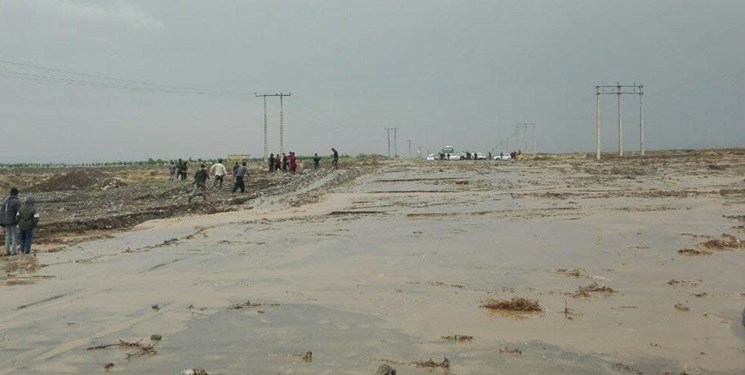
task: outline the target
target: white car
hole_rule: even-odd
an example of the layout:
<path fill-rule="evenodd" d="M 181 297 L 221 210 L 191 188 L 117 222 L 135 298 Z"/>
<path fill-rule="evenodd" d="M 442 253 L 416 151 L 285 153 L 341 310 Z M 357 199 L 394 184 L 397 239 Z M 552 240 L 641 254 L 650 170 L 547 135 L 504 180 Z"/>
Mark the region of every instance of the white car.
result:
<path fill-rule="evenodd" d="M 478 152 L 476 152 L 474 158 L 476 160 L 487 160 L 487 156 L 485 154 Z"/>
<path fill-rule="evenodd" d="M 426 158 L 426 160 L 431 161 L 437 160 L 437 158 L 435 154 L 429 154 Z"/>
<path fill-rule="evenodd" d="M 508 153 L 501 153 L 496 155 L 492 158 L 495 160 L 510 160 L 511 158 L 510 154 Z"/>

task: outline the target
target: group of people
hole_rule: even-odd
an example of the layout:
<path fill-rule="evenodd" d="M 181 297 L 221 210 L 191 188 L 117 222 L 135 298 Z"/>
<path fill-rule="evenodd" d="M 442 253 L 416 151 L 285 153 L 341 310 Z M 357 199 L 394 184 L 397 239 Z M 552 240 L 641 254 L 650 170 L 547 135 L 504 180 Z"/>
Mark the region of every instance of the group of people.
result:
<path fill-rule="evenodd" d="M 22 204 L 18 196 L 19 192 L 18 188 L 11 188 L 8 196 L 3 200 L 0 215 L 0 226 L 4 227 L 5 237 L 5 256 L 17 255 L 19 249 L 22 254 L 30 254 L 34 228 L 38 225 L 39 219 L 39 215 L 35 207 L 35 202 L 33 196 L 27 196 Z M 19 234 L 20 236 L 20 250 L 19 247 Z"/>
<path fill-rule="evenodd" d="M 217 188 L 222 189 L 227 170 L 222 159 L 218 159 L 217 163 L 213 164 L 208 171 L 205 164 L 200 164 L 200 167 L 194 175 L 194 189 L 187 199 L 190 203 L 194 197 L 201 196 L 205 202 L 207 199 L 207 181 L 210 180 L 210 176 L 214 176 L 213 188 Z M 283 171 L 295 174 L 298 166 L 297 157 L 293 151 L 288 155 L 284 153 L 275 155 L 271 154 L 268 159 L 270 172 Z M 232 192 L 234 193 L 240 190 L 243 194 L 245 191 L 245 179 L 250 175 L 245 161 L 240 164 L 236 162 L 232 169 L 233 183 Z M 188 167 L 188 162 L 178 158 L 178 162 L 171 161 L 169 167 L 170 179 L 185 180 Z M 336 149 L 332 147 L 332 166 L 338 169 L 338 161 L 339 155 Z M 316 153 L 313 158 L 314 164 L 314 169 L 319 169 L 321 157 Z"/>
<path fill-rule="evenodd" d="M 169 167 L 170 179 L 172 180 L 176 179 L 181 180 L 187 180 L 188 162 L 179 158 L 177 162 L 171 161 Z"/>
<path fill-rule="evenodd" d="M 207 180 L 210 180 L 210 175 L 214 176 L 213 188 L 223 189 L 224 178 L 227 174 L 227 169 L 222 163 L 223 159 L 218 159 L 217 163 L 213 164 L 208 171 L 205 164 L 201 164 L 194 176 L 194 190 L 189 196 L 188 201 L 190 202 L 194 197 L 201 196 L 206 202 L 207 198 Z M 244 179 L 248 176 L 249 172 L 245 161 L 240 166 L 237 161 L 233 167 L 232 174 L 234 178 L 234 184 L 232 190 L 233 194 L 238 190 L 245 193 L 245 183 Z"/>
<path fill-rule="evenodd" d="M 279 154 L 270 154 L 268 161 L 269 172 L 283 171 L 293 174 L 297 173 L 297 158 L 294 152 L 289 152 L 289 156 L 285 153 Z M 338 160 L 339 156 L 338 151 L 334 148 L 332 148 L 332 165 L 334 168 L 338 168 Z M 314 169 L 319 169 L 321 158 L 316 152 L 313 157 Z"/>
<path fill-rule="evenodd" d="M 269 165 L 269 172 L 281 171 L 288 172 L 288 170 L 291 174 L 295 174 L 297 171 L 297 158 L 294 152 L 290 152 L 289 155 L 282 153 L 281 158 L 279 152 L 275 158 L 274 153 L 270 154 L 268 161 Z"/>

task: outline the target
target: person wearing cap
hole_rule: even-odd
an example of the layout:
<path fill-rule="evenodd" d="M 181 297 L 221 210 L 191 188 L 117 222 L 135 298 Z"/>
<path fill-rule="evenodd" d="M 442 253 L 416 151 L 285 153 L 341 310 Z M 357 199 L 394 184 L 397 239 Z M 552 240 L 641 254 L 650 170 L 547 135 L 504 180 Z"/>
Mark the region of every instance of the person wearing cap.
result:
<path fill-rule="evenodd" d="M 39 215 L 35 207 L 35 199 L 31 196 L 27 196 L 17 213 L 18 228 L 20 232 L 20 239 L 21 245 L 20 249 L 22 254 L 30 254 L 34 228 L 35 229 L 38 224 L 39 220 Z"/>
<path fill-rule="evenodd" d="M 15 187 L 10 189 L 9 196 L 4 199 L 0 213 L 0 225 L 5 228 L 5 247 L 6 255 L 15 255 L 16 251 L 18 238 L 17 237 L 17 214 L 20 208 L 20 201 L 18 197 L 19 190 Z"/>

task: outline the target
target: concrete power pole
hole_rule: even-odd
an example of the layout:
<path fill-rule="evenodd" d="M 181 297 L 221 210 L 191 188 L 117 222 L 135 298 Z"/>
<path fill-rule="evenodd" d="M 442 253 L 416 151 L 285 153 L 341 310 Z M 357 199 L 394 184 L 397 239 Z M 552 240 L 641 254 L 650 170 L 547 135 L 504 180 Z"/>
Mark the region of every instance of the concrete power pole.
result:
<path fill-rule="evenodd" d="M 618 82 L 617 88 L 618 92 L 617 95 L 618 125 L 618 150 L 619 156 L 623 156 L 623 144 L 622 140 L 623 136 L 622 129 L 621 103 L 621 92 L 622 87 Z"/>
<path fill-rule="evenodd" d="M 267 97 L 280 97 L 280 153 L 284 152 L 284 140 L 283 117 L 283 97 L 287 96 L 291 96 L 291 93 L 286 94 L 282 93 L 268 94 L 261 94 L 255 93 L 255 97 L 262 97 L 264 101 L 264 160 L 267 160 L 268 156 L 268 131 L 267 108 Z"/>
<path fill-rule="evenodd" d="M 601 116 L 600 95 L 617 95 L 617 105 L 618 117 L 617 121 L 618 131 L 618 152 L 619 156 L 623 156 L 623 131 L 622 126 L 621 95 L 639 95 L 639 123 L 640 133 L 639 137 L 640 143 L 640 156 L 645 156 L 645 137 L 643 113 L 643 84 L 623 85 L 617 82 L 617 85 L 595 85 L 596 93 L 596 159 L 601 160 L 600 143 L 600 118 Z"/>
<path fill-rule="evenodd" d="M 412 157 L 412 148 L 411 150 L 412 141 L 411 139 L 407 139 L 408 144 L 409 156 L 410 160 Z"/>
<path fill-rule="evenodd" d="M 397 158 L 398 158 L 397 147 L 397 130 L 400 128 L 395 127 L 393 128 L 394 132 L 394 147 L 393 145 L 394 151 L 394 157 Z"/>
<path fill-rule="evenodd" d="M 286 96 L 291 96 L 291 93 L 285 94 L 281 93 L 278 95 L 280 98 L 280 153 L 284 153 L 285 149 L 284 148 L 284 135 L 283 116 L 283 98 Z"/>
<path fill-rule="evenodd" d="M 390 130 L 394 129 L 392 128 L 386 127 L 385 129 L 387 133 L 387 152 L 389 159 L 391 156 L 391 149 L 390 134 Z"/>

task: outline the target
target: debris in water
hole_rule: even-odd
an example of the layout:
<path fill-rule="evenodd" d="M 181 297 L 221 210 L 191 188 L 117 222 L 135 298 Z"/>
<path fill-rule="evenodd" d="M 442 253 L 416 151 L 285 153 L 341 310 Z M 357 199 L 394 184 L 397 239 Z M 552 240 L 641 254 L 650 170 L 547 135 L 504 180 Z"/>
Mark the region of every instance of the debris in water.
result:
<path fill-rule="evenodd" d="M 745 244 L 735 236 L 728 234 L 722 234 L 720 239 L 713 239 L 700 243 L 699 246 L 707 249 L 714 250 L 727 250 L 734 249 L 745 248 Z"/>
<path fill-rule="evenodd" d="M 209 374 L 206 370 L 202 369 L 189 369 L 182 371 L 181 375 L 209 375 Z"/>
<path fill-rule="evenodd" d="M 158 311 L 160 309 L 158 304 L 155 304 L 154 306 L 153 304 L 151 308 L 156 311 Z"/>
<path fill-rule="evenodd" d="M 278 304 L 270 304 L 252 303 L 249 301 L 247 301 L 243 303 L 238 303 L 234 304 L 229 307 L 230 310 L 238 310 L 246 308 L 259 307 L 266 306 L 270 307 L 275 306 L 281 306 Z"/>
<path fill-rule="evenodd" d="M 444 360 L 441 362 L 436 362 L 431 359 L 424 361 L 417 361 L 413 363 L 414 366 L 420 368 L 431 368 L 429 369 L 442 368 L 446 370 L 446 371 L 450 369 L 450 362 L 448 358 L 444 356 Z"/>
<path fill-rule="evenodd" d="M 126 353 L 127 358 L 128 360 L 133 357 L 148 355 L 153 355 L 158 354 L 154 347 L 154 344 L 142 344 L 141 342 L 142 340 L 135 342 L 128 342 L 124 340 L 119 340 L 119 343 L 113 344 L 103 344 L 93 347 L 89 347 L 85 350 L 90 350 L 105 349 L 111 347 L 135 348 L 139 349 L 133 353 Z"/>
<path fill-rule="evenodd" d="M 104 366 L 105 371 L 109 371 L 115 366 L 114 363 L 110 363 L 112 362 L 108 363 Z"/>
<path fill-rule="evenodd" d="M 555 270 L 556 273 L 561 274 L 568 277 L 583 278 L 590 278 L 590 277 L 586 272 L 585 270 L 576 268 L 571 270 L 569 270 L 565 268 L 560 268 Z"/>
<path fill-rule="evenodd" d="M 309 351 L 305 353 L 302 358 L 306 363 L 311 363 L 312 361 L 312 353 L 313 352 Z"/>
<path fill-rule="evenodd" d="M 614 363 L 614 369 L 627 372 L 631 374 L 637 375 L 641 375 L 645 374 L 641 371 L 629 365 L 624 364 L 620 363 L 616 363 L 615 365 Z"/>
<path fill-rule="evenodd" d="M 710 251 L 693 249 L 687 248 L 688 249 L 684 249 L 678 250 L 678 254 L 689 256 L 709 255 L 713 254 Z"/>
<path fill-rule="evenodd" d="M 504 347 L 499 349 L 500 354 L 511 354 L 522 355 L 522 351 L 516 348 L 511 348 L 506 346 Z"/>
<path fill-rule="evenodd" d="M 535 312 L 544 311 L 537 300 L 532 300 L 520 297 L 514 297 L 510 300 L 488 300 L 481 305 L 482 308 L 486 308 L 494 310 L 512 311 Z"/>
<path fill-rule="evenodd" d="M 678 310 L 682 312 L 686 312 L 690 311 L 690 308 L 686 305 L 682 303 L 678 303 L 673 307 Z"/>
<path fill-rule="evenodd" d="M 441 338 L 447 341 L 461 342 L 471 342 L 473 338 L 472 336 L 464 335 L 454 335 L 452 336 L 441 336 Z"/>
<path fill-rule="evenodd" d="M 575 298 L 586 298 L 591 296 L 591 293 L 598 293 L 608 295 L 613 294 L 618 292 L 613 289 L 606 286 L 599 286 L 595 281 L 593 283 L 583 287 L 579 287 L 576 292 L 569 293 L 565 293 L 565 294 Z"/>
<path fill-rule="evenodd" d="M 150 336 L 150 340 L 153 341 L 160 341 L 162 340 L 162 336 L 157 334 L 154 334 Z"/>

